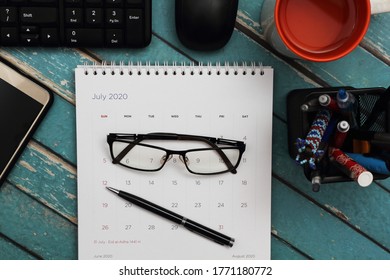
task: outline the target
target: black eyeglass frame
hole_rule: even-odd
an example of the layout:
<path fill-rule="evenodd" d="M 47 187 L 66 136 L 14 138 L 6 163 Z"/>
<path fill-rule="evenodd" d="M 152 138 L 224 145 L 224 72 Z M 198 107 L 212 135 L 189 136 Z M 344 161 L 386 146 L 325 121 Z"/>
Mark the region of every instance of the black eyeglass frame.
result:
<path fill-rule="evenodd" d="M 189 172 L 193 174 L 202 175 L 212 175 L 230 172 L 235 175 L 243 154 L 246 148 L 246 144 L 242 141 L 231 140 L 222 138 L 217 138 L 205 136 L 189 135 L 184 134 L 164 133 L 133 134 L 115 133 L 109 133 L 107 136 L 107 142 L 109 145 L 113 164 L 118 164 L 130 169 L 148 172 L 153 172 L 161 170 L 169 159 L 171 155 L 179 155 L 184 159 L 183 162 Z M 121 161 L 126 155 L 135 145 L 143 146 L 161 150 L 165 152 L 166 154 L 164 161 L 160 167 L 156 169 L 142 169 L 129 166 L 121 163 Z M 186 153 L 201 151 L 206 151 L 215 150 L 221 157 L 227 167 L 227 170 L 209 173 L 195 172 L 190 169 L 187 164 L 185 158 Z M 144 140 L 176 140 L 199 141 L 207 144 L 212 148 L 201 148 L 185 150 L 176 150 L 166 149 L 162 147 L 141 143 Z M 225 149 L 235 149 L 239 151 L 239 156 L 236 164 L 234 166 L 223 151 Z M 117 141 L 130 144 L 115 157 L 113 153 L 113 142 Z M 225 145 L 231 147 L 220 147 L 216 145 Z"/>

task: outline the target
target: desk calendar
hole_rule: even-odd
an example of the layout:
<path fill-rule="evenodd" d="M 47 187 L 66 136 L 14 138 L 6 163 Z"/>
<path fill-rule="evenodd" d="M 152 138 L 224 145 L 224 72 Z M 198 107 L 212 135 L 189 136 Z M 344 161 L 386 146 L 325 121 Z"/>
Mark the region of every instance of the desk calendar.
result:
<path fill-rule="evenodd" d="M 269 67 L 229 65 L 203 66 L 176 66 L 122 65 L 80 66 L 76 69 L 76 95 L 77 129 L 79 251 L 79 259 L 270 259 L 271 176 L 273 69 Z M 206 136 L 244 141 L 246 148 L 236 174 L 198 175 L 189 173 L 182 162 L 173 156 L 160 171 L 148 172 L 129 169 L 112 162 L 106 138 L 109 133 L 148 133 L 153 132 L 175 133 Z M 181 226 L 123 200 L 109 192 L 107 186 L 134 194 L 224 234 L 236 238 L 233 247 L 222 246 L 185 229 Z"/>

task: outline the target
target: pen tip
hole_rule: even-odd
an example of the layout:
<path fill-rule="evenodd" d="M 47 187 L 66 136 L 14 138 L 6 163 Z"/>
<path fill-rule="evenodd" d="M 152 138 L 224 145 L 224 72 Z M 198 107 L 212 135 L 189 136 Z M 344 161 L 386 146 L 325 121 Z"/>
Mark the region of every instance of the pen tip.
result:
<path fill-rule="evenodd" d="M 112 192 L 116 193 L 117 195 L 119 192 L 119 191 L 115 189 L 110 187 L 105 187 Z"/>

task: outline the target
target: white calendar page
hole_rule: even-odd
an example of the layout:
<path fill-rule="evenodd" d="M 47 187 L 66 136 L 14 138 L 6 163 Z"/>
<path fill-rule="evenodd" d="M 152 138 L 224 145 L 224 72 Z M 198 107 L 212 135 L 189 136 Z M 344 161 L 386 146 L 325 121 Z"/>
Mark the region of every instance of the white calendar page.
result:
<path fill-rule="evenodd" d="M 255 75 L 251 73 L 252 69 L 238 69 L 238 75 L 233 74 L 236 69 L 228 68 L 229 74 L 225 73 L 225 67 L 218 75 L 215 66 L 211 70 L 211 75 L 207 74 L 208 69 L 203 69 L 203 75 L 199 75 L 200 68 L 169 68 L 166 76 L 160 68 L 157 76 L 155 67 L 138 67 L 129 75 L 130 66 L 113 68 L 80 66 L 76 70 L 77 148 L 78 176 L 78 201 L 79 259 L 270 259 L 271 174 L 273 71 L 270 67 L 255 68 Z M 196 175 L 189 173 L 182 162 L 175 157 L 166 163 L 162 170 L 155 172 L 137 171 L 113 164 L 106 139 L 107 133 L 146 133 L 165 132 L 206 136 L 244 141 L 246 148 L 236 174 L 228 173 L 217 175 Z M 124 200 L 106 189 L 106 185 L 136 195 L 236 239 L 233 247 L 222 246 Z M 182 148 L 178 142 L 177 150 Z"/>

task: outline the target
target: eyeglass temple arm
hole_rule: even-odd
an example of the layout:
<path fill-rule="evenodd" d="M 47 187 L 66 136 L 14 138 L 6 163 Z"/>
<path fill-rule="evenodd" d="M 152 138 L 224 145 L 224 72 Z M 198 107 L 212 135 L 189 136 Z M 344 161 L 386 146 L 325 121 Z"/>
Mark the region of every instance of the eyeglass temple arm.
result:
<path fill-rule="evenodd" d="M 114 157 L 112 163 L 114 164 L 118 164 L 134 146 L 141 142 L 142 140 L 147 139 L 148 139 L 148 137 L 144 137 L 148 135 L 149 134 L 109 134 L 108 138 L 109 137 L 115 137 L 125 139 L 134 139 L 134 141 L 129 143 L 115 158 Z"/>
<path fill-rule="evenodd" d="M 128 145 L 114 158 L 113 159 L 112 163 L 114 164 L 118 164 L 126 155 L 133 147 L 143 140 L 143 138 L 139 138 L 141 139 L 135 139 L 134 142 L 129 143 L 129 145 Z"/>

